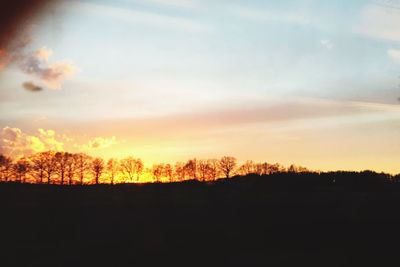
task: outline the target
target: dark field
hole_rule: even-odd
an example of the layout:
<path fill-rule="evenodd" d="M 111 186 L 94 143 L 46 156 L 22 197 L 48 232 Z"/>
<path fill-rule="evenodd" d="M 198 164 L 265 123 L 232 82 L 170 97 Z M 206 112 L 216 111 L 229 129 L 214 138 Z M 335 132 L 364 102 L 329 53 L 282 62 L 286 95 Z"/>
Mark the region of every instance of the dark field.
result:
<path fill-rule="evenodd" d="M 13 184 L 0 184 L 1 235 L 0 266 L 208 266 L 397 266 L 400 261 L 400 185 L 386 176 L 369 173 L 338 173 L 321 175 L 313 174 L 280 174 L 261 177 L 257 176 L 239 177 L 210 184 L 194 182 L 168 184 L 75 186 Z"/>

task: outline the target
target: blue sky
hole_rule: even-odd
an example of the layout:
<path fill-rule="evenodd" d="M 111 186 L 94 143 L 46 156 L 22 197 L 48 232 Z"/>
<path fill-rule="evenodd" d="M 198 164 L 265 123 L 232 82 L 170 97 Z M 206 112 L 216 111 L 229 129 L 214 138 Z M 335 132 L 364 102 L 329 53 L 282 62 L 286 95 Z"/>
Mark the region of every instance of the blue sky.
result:
<path fill-rule="evenodd" d="M 33 40 L 29 48 L 33 50 L 47 47 L 53 51 L 50 62 L 65 60 L 76 66 L 76 73 L 62 81 L 62 89 L 32 93 L 20 89 L 22 81 L 33 79 L 14 66 L 7 67 L 1 79 L 0 123 L 4 126 L 18 127 L 32 133 L 39 127 L 54 129 L 58 132 L 76 134 L 70 127 L 82 129 L 89 138 L 99 135 L 116 136 L 122 142 L 113 149 L 97 152 L 103 155 L 125 155 L 130 151 L 138 151 L 151 159 L 160 160 L 164 157 L 180 158 L 198 154 L 210 156 L 201 149 L 205 146 L 215 146 L 216 155 L 235 152 L 240 157 L 278 159 L 287 163 L 296 162 L 323 169 L 348 168 L 364 168 L 398 170 L 393 162 L 400 159 L 400 148 L 396 138 L 398 131 L 400 68 L 400 1 L 267 1 L 185 0 L 122 0 L 118 1 L 66 1 L 29 24 Z M 242 152 L 249 142 L 237 146 L 221 142 L 216 136 L 224 140 L 224 133 L 237 140 L 257 136 L 259 150 L 249 154 Z M 192 120 L 202 121 L 204 127 L 193 132 L 182 126 L 177 138 L 168 139 L 168 122 L 177 121 L 193 129 Z M 345 136 L 350 140 L 347 145 L 355 152 L 337 151 L 330 158 L 322 152 L 324 146 L 335 146 L 341 139 Z M 364 140 L 367 125 L 380 125 L 370 133 L 372 141 Z M 91 124 L 102 125 L 106 123 L 120 129 L 113 132 Z M 132 129 L 126 127 L 118 128 L 120 121 L 141 125 Z M 143 129 L 157 132 L 160 136 L 148 139 Z M 345 166 L 342 159 L 348 156 L 358 164 Z M 336 163 L 324 165 L 317 159 L 323 156 Z M 384 162 L 372 164 L 379 153 Z M 205 118 L 229 123 L 207 123 Z M 261 152 L 268 147 L 273 148 L 271 153 Z M 304 152 L 312 143 L 315 150 Z M 284 155 L 278 151 L 284 146 L 283 151 L 292 151 Z M 233 119 L 239 114 L 246 114 L 240 119 Z M 300 146 L 302 136 L 308 140 Z M 385 139 L 383 147 L 379 148 L 381 139 Z M 291 142 L 300 138 L 295 147 Z M 287 136 L 290 141 L 278 141 Z M 362 147 L 370 144 L 370 151 Z M 269 131 L 279 131 L 274 136 Z"/>
<path fill-rule="evenodd" d="M 173 91 L 189 98 L 201 91 L 205 101 L 233 96 L 258 98 L 262 96 L 287 97 L 323 97 L 396 103 L 399 60 L 392 59 L 387 54 L 389 49 L 400 49 L 400 37 L 385 38 L 373 32 L 369 33 L 372 21 L 381 19 L 375 9 L 382 13 L 394 10 L 366 1 L 279 1 L 159 1 L 114 1 L 69 2 L 55 10 L 53 15 L 48 17 L 38 25 L 37 46 L 45 45 L 54 49 L 54 57 L 71 59 L 81 70 L 73 82 L 82 87 L 94 80 L 99 83 L 103 82 L 124 81 L 124 87 L 133 94 L 143 88 L 163 96 L 163 90 Z M 395 24 L 392 29 L 380 29 L 388 31 L 397 31 Z M 94 84 L 92 90 L 98 90 L 98 84 Z"/>

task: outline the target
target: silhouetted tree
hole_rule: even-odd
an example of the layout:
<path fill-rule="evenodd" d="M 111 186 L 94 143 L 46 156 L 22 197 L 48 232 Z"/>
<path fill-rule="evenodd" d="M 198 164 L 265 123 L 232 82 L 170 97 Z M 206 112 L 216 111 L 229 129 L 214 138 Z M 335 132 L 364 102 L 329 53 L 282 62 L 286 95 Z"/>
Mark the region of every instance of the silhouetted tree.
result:
<path fill-rule="evenodd" d="M 144 167 L 144 165 L 141 159 L 139 158 L 135 160 L 135 165 L 136 181 L 138 182 L 140 178 L 141 173 L 142 174 Z"/>
<path fill-rule="evenodd" d="M 29 172 L 30 168 L 29 162 L 28 162 L 26 158 L 20 158 L 14 165 L 14 170 L 16 181 L 20 182 L 24 182 L 25 180 L 26 174 Z"/>
<path fill-rule="evenodd" d="M 219 163 L 218 159 L 209 159 L 208 161 L 207 159 L 208 171 L 208 176 L 210 180 L 214 180 L 218 177 L 219 173 Z"/>
<path fill-rule="evenodd" d="M 198 172 L 199 178 L 202 182 L 203 181 L 215 180 L 218 174 L 218 160 L 212 159 L 208 159 L 210 160 L 199 160 L 197 166 L 198 164 L 197 170 L 198 168 Z"/>
<path fill-rule="evenodd" d="M 110 179 L 110 183 L 113 184 L 114 184 L 115 177 L 117 173 L 119 168 L 119 164 L 117 159 L 114 159 L 112 158 L 107 161 L 107 171 L 109 175 Z"/>
<path fill-rule="evenodd" d="M 310 171 L 306 168 L 301 166 L 297 166 L 293 164 L 291 164 L 288 169 L 287 172 L 292 173 L 297 173 L 308 172 Z"/>
<path fill-rule="evenodd" d="M 263 173 L 263 167 L 262 163 L 258 163 L 254 164 L 254 166 L 253 173 L 258 175 L 262 175 Z"/>
<path fill-rule="evenodd" d="M 29 178 L 28 174 L 32 174 L 38 183 L 43 183 L 46 178 L 49 185 L 54 177 L 59 177 L 60 184 L 64 184 L 66 178 L 68 178 L 68 183 L 73 185 L 75 177 L 82 185 L 87 174 L 91 173 L 96 184 L 100 182 L 101 175 L 105 173 L 110 179 L 110 183 L 114 185 L 115 179 L 119 171 L 128 180 L 132 182 L 134 179 L 139 180 L 144 168 L 142 160 L 138 158 L 129 157 L 125 158 L 120 161 L 113 159 L 108 160 L 107 164 L 100 158 L 93 159 L 84 153 L 74 154 L 66 152 L 57 152 L 49 151 L 38 153 L 13 163 L 11 159 L 0 154 L 0 181 L 7 181 L 11 176 L 16 181 L 23 181 Z M 292 164 L 287 169 L 280 164 L 258 163 L 248 160 L 236 169 L 236 158 L 225 156 L 219 160 L 215 159 L 202 160 L 190 159 L 185 163 L 181 162 L 176 162 L 173 168 L 170 164 L 155 164 L 150 168 L 146 168 L 145 172 L 153 176 L 154 181 L 158 182 L 163 180 L 168 181 L 183 181 L 189 179 L 197 179 L 200 181 L 210 181 L 221 177 L 230 178 L 233 174 L 242 175 L 256 174 L 259 175 L 267 175 L 281 172 L 296 173 L 310 172 L 310 170 L 304 167 Z M 395 176 L 387 175 L 385 180 L 395 182 Z M 374 173 L 371 177 L 378 175 Z"/>
<path fill-rule="evenodd" d="M 60 184 L 64 184 L 64 180 L 67 169 L 68 162 L 70 159 L 69 153 L 60 152 L 56 152 L 54 156 L 55 161 L 56 165 L 56 172 L 58 175 L 60 179 Z"/>
<path fill-rule="evenodd" d="M 128 157 L 123 159 L 120 161 L 120 169 L 123 175 L 125 176 L 132 182 L 135 175 L 136 173 L 136 181 L 140 181 L 139 180 L 144 168 L 144 165 L 141 159 L 137 159 L 132 157 Z"/>
<path fill-rule="evenodd" d="M 77 169 L 76 158 L 74 154 L 70 153 L 66 153 L 67 160 L 66 163 L 66 176 L 68 179 L 68 183 L 70 186 L 73 182 L 73 179 L 75 175 L 76 169 Z"/>
<path fill-rule="evenodd" d="M 94 176 L 95 180 L 95 184 L 99 184 L 99 179 L 101 176 L 103 172 L 104 168 L 104 160 L 100 158 L 95 158 L 92 162 L 91 166 L 91 170 Z"/>
<path fill-rule="evenodd" d="M 136 159 L 132 157 L 128 157 L 123 159 L 120 161 L 120 170 L 122 174 L 126 177 L 132 182 L 135 174 L 136 172 Z"/>
<path fill-rule="evenodd" d="M 268 174 L 271 174 L 280 172 L 284 172 L 285 170 L 285 168 L 278 163 L 274 163 L 276 164 L 269 165 L 268 168 Z"/>
<path fill-rule="evenodd" d="M 297 171 L 301 173 L 309 172 L 311 171 L 307 168 L 302 166 L 298 166 L 298 167 Z"/>
<path fill-rule="evenodd" d="M 236 158 L 229 156 L 225 156 L 221 158 L 219 162 L 219 167 L 221 171 L 225 176 L 226 178 L 230 178 L 230 175 L 236 166 Z"/>
<path fill-rule="evenodd" d="M 164 172 L 164 164 L 154 164 L 152 168 L 152 172 L 153 176 L 155 182 L 160 182 L 161 180 L 161 178 Z"/>
<path fill-rule="evenodd" d="M 291 164 L 288 169 L 287 171 L 290 173 L 296 173 L 296 166 L 293 164 Z"/>
<path fill-rule="evenodd" d="M 270 164 L 266 162 L 265 162 L 261 164 L 261 173 L 262 175 L 266 175 L 269 174 L 269 168 Z"/>
<path fill-rule="evenodd" d="M 209 169 L 208 162 L 204 160 L 198 160 L 198 167 L 199 179 L 202 181 L 206 181 L 208 179 Z"/>
<path fill-rule="evenodd" d="M 177 162 L 176 161 L 174 170 L 175 176 L 177 181 L 184 181 L 185 179 L 185 171 L 184 166 L 186 165 L 182 162 Z"/>
<path fill-rule="evenodd" d="M 4 155 L 0 154 L 0 181 L 4 181 L 6 182 L 8 181 L 10 176 L 11 176 L 12 164 L 12 160 L 11 158 Z"/>
<path fill-rule="evenodd" d="M 56 163 L 55 153 L 52 151 L 48 151 L 46 152 L 42 152 L 41 155 L 44 159 L 44 172 L 46 176 L 47 180 L 47 184 L 50 184 L 51 182 L 52 176 L 56 171 L 57 166 Z"/>
<path fill-rule="evenodd" d="M 173 169 L 171 165 L 172 164 L 166 164 L 164 167 L 164 174 L 163 174 L 168 180 L 168 181 L 172 182 L 173 180 Z"/>
<path fill-rule="evenodd" d="M 84 153 L 74 154 L 74 159 L 77 173 L 79 177 L 80 184 L 83 184 L 83 182 L 85 175 L 90 168 L 90 157 Z"/>
<path fill-rule="evenodd" d="M 251 174 L 255 173 L 256 168 L 256 164 L 251 160 L 247 160 L 242 166 L 243 166 L 245 175 Z"/>
<path fill-rule="evenodd" d="M 191 159 L 187 161 L 184 167 L 184 171 L 186 175 L 190 178 L 195 179 L 197 179 L 197 160 L 195 159 Z"/>
<path fill-rule="evenodd" d="M 240 166 L 237 171 L 238 174 L 241 175 L 245 175 L 243 176 L 254 173 L 255 165 L 253 161 L 249 160 L 248 160 Z"/>
<path fill-rule="evenodd" d="M 35 154 L 30 157 L 30 161 L 32 162 L 32 170 L 34 174 L 34 177 L 40 182 L 38 183 L 43 183 L 44 175 L 45 175 L 46 163 L 46 158 L 44 154 L 42 153 L 38 153 L 36 154 Z"/>

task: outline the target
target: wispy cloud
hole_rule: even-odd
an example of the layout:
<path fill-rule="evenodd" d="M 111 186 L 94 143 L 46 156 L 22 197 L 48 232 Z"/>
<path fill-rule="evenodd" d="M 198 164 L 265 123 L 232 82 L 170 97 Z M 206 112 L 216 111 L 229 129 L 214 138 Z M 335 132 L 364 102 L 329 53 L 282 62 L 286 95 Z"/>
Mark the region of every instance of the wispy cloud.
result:
<path fill-rule="evenodd" d="M 300 12 L 294 12 L 290 11 L 258 9 L 239 5 L 232 5 L 230 9 L 231 13 L 239 17 L 250 20 L 262 22 L 283 23 L 293 24 L 308 25 L 312 23 L 312 21 L 310 17 Z"/>
<path fill-rule="evenodd" d="M 72 126 L 89 132 L 94 131 L 103 135 L 108 135 L 115 132 L 120 134 L 124 138 L 131 138 L 141 140 L 154 137 L 158 140 L 160 132 L 165 139 L 179 137 L 180 134 L 195 135 L 224 130 L 246 128 L 252 126 L 268 125 L 273 128 L 277 124 L 291 125 L 291 124 L 299 121 L 312 123 L 314 121 L 326 121 L 327 124 L 334 122 L 348 121 L 351 120 L 356 121 L 360 117 L 372 117 L 376 113 L 378 118 L 383 119 L 392 118 L 400 115 L 400 105 L 383 104 L 367 102 L 343 101 L 337 101 L 322 99 L 315 99 L 304 98 L 291 101 L 283 101 L 274 104 L 244 103 L 240 106 L 230 108 L 218 109 L 210 109 L 192 113 L 170 115 L 163 117 L 158 117 L 143 119 L 117 119 L 94 122 L 87 122 L 83 125 L 80 124 Z M 103 125 L 108 125 L 108 127 L 103 127 Z"/>
<path fill-rule="evenodd" d="M 368 4 L 362 11 L 360 17 L 356 23 L 352 28 L 353 32 L 367 37 L 377 39 L 389 41 L 400 42 L 400 28 L 398 27 L 400 24 L 400 9 L 391 7 L 390 5 L 374 4 Z"/>
<path fill-rule="evenodd" d="M 192 9 L 197 9 L 201 7 L 202 5 L 201 0 L 200 1 L 196 0 L 134 0 L 135 2 L 139 2 L 141 3 L 154 5 L 161 6 L 175 7 L 179 8 Z"/>
<path fill-rule="evenodd" d="M 76 145 L 74 146 L 83 150 L 95 150 L 104 149 L 109 147 L 118 143 L 116 137 L 114 136 L 110 137 L 112 138 L 96 137 L 88 141 L 89 142 L 83 145 Z"/>
<path fill-rule="evenodd" d="M 132 8 L 124 8 L 116 6 L 106 5 L 95 3 L 81 2 L 73 1 L 64 4 L 64 8 L 77 12 L 82 12 L 85 16 L 89 14 L 96 15 L 101 17 L 133 24 L 143 24 L 160 28 L 189 31 L 204 32 L 211 32 L 215 30 L 210 24 L 202 23 L 193 19 L 178 16 L 166 15 L 148 11 L 140 10 L 136 10 Z"/>
<path fill-rule="evenodd" d="M 322 39 L 321 41 L 320 39 L 320 44 L 325 48 L 329 50 L 333 49 L 334 47 L 334 45 L 332 41 L 327 39 Z"/>
<path fill-rule="evenodd" d="M 391 59 L 395 62 L 400 62 L 400 50 L 394 49 L 388 49 L 387 52 L 388 55 L 390 59 Z"/>

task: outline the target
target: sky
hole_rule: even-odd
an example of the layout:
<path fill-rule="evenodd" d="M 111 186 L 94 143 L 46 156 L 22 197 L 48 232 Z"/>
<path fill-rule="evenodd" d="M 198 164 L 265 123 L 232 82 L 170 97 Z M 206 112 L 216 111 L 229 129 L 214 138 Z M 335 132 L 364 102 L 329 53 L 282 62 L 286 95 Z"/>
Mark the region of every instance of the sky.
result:
<path fill-rule="evenodd" d="M 147 164 L 185 160 L 189 158 L 218 158 L 224 155 L 233 155 L 240 161 L 251 160 L 303 165 L 315 170 L 370 170 L 400 173 L 400 1 L 380 0 L 328 1 L 306 0 L 291 1 L 185 0 L 159 0 L 73 1 L 60 2 L 25 24 L 18 38 L 6 49 L 0 49 L 0 152 L 16 157 L 50 149 L 85 153 L 106 158 L 131 156 L 140 157 Z"/>

